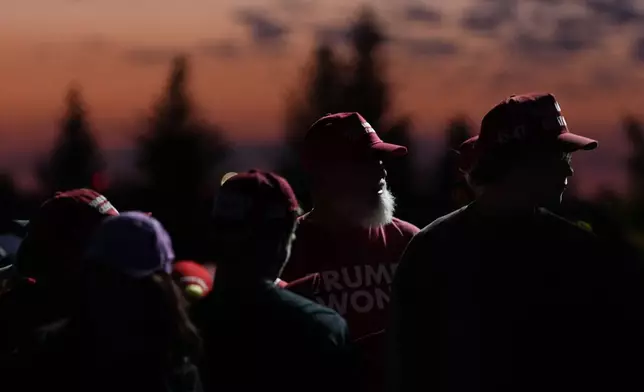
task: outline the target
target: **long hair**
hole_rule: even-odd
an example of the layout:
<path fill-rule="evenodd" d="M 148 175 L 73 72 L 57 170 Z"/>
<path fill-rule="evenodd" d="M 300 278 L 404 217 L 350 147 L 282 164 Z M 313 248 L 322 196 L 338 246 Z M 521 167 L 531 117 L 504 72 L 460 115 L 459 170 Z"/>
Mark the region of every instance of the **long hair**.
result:
<path fill-rule="evenodd" d="M 85 305 L 81 309 L 82 318 L 94 335 L 96 333 L 111 352 L 125 352 L 135 358 L 142 356 L 148 361 L 162 367 L 170 367 L 186 358 L 195 358 L 200 354 L 201 340 L 196 328 L 189 319 L 186 309 L 187 304 L 185 299 L 169 274 L 160 271 L 144 278 L 132 278 L 96 263 L 88 273 Z"/>

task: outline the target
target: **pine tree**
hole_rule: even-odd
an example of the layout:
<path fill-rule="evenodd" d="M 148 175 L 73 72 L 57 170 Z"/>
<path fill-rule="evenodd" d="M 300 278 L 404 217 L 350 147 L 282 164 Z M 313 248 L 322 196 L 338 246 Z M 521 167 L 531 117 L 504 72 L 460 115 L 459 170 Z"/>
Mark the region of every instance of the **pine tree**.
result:
<path fill-rule="evenodd" d="M 174 62 L 165 93 L 158 102 L 148 123 L 148 130 L 139 140 L 139 167 L 146 176 L 151 187 L 165 195 L 174 194 L 180 195 L 185 193 L 200 194 L 213 183 L 213 172 L 217 164 L 222 162 L 227 151 L 226 145 L 219 129 L 215 126 L 206 123 L 196 116 L 194 107 L 188 92 L 188 63 L 186 57 L 177 57 Z"/>
<path fill-rule="evenodd" d="M 631 147 L 631 153 L 627 163 L 628 181 L 628 202 L 632 217 L 635 222 L 641 222 L 644 215 L 644 127 L 640 121 L 634 117 L 627 117 L 623 123 L 626 136 Z"/>
<path fill-rule="evenodd" d="M 345 95 L 347 99 L 347 106 L 350 110 L 361 113 L 377 131 L 382 131 L 383 118 L 388 112 L 390 103 L 388 86 L 384 78 L 384 71 L 380 59 L 380 51 L 385 41 L 385 36 L 381 26 L 374 12 L 367 7 L 359 15 L 351 29 L 351 46 L 354 55 L 351 73 Z"/>
<path fill-rule="evenodd" d="M 287 109 L 285 134 L 287 150 L 278 165 L 278 172 L 288 179 L 304 208 L 307 209 L 311 206 L 311 202 L 306 179 L 306 175 L 301 168 L 300 154 L 302 142 L 308 129 L 314 121 L 327 114 L 342 111 L 343 109 L 342 94 L 344 87 L 343 65 L 338 61 L 332 48 L 326 44 L 320 44 L 315 51 L 313 60 L 307 72 L 303 91 L 293 95 Z"/>
<path fill-rule="evenodd" d="M 185 243 L 186 239 L 194 238 L 194 233 L 207 217 L 216 185 L 215 169 L 225 158 L 228 148 L 219 128 L 203 121 L 198 117 L 188 90 L 189 65 L 186 57 L 180 56 L 174 59 L 166 90 L 155 105 L 152 116 L 148 119 L 148 130 L 138 139 L 138 166 L 148 182 L 148 198 L 151 211 L 168 226 L 169 231 L 177 237 L 177 247 L 181 248 L 182 244 L 189 248 Z"/>
<path fill-rule="evenodd" d="M 630 117 L 624 120 L 624 127 L 631 149 L 631 155 L 628 160 L 629 193 L 632 200 L 639 203 L 644 202 L 644 130 L 640 121 L 632 117 Z"/>
<path fill-rule="evenodd" d="M 46 192 L 50 193 L 84 187 L 95 187 L 97 179 L 103 175 L 105 165 L 99 148 L 93 136 L 87 119 L 87 115 L 79 89 L 73 88 L 68 91 L 66 99 L 66 112 L 62 119 L 60 132 L 48 159 L 39 164 L 38 174 L 41 184 Z"/>
<path fill-rule="evenodd" d="M 291 104 L 288 108 L 286 133 L 287 141 L 291 147 L 299 147 L 308 127 L 316 120 L 326 114 L 341 111 L 343 106 L 342 97 L 344 86 L 343 66 L 338 60 L 332 48 L 325 44 L 320 44 L 315 51 L 313 61 L 309 68 L 304 85 L 303 93 L 297 93 L 293 95 Z"/>

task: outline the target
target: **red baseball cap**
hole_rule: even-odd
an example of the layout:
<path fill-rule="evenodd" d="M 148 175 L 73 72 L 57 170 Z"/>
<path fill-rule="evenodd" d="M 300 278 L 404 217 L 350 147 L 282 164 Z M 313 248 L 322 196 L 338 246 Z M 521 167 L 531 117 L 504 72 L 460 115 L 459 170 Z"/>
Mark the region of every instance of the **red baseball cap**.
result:
<path fill-rule="evenodd" d="M 54 197 L 43 203 L 35 216 L 31 218 L 28 224 L 27 229 L 28 236 L 33 236 L 45 231 L 49 236 L 60 230 L 71 229 L 79 229 L 83 231 L 94 228 L 100 224 L 104 218 L 120 214 L 108 200 L 106 197 L 95 191 L 90 189 L 76 189 L 64 192 L 57 192 Z"/>
<path fill-rule="evenodd" d="M 29 222 L 29 226 L 33 225 L 38 219 L 50 218 L 54 216 L 66 216 L 68 219 L 70 214 L 75 215 L 85 215 L 101 220 L 107 215 L 118 215 L 118 212 L 105 196 L 91 189 L 82 188 L 63 192 L 57 192 L 54 197 L 43 203 L 37 216 Z"/>
<path fill-rule="evenodd" d="M 544 151 L 556 149 L 566 152 L 572 152 L 580 150 L 594 150 L 598 145 L 598 141 L 579 135 L 571 133 L 557 101 L 553 94 L 545 93 L 531 93 L 522 95 L 513 95 L 498 104 L 485 115 L 481 124 L 479 135 L 469 139 L 462 144 L 459 149 L 462 158 L 461 163 L 461 170 L 470 171 L 480 158 L 501 150 L 514 149 L 529 149 L 533 151 Z"/>
<path fill-rule="evenodd" d="M 213 218 L 234 221 L 248 221 L 282 219 L 296 219 L 300 212 L 299 204 L 294 192 L 286 179 L 273 173 L 256 170 L 252 170 L 247 172 L 237 173 L 228 177 L 221 186 L 213 210 Z"/>
<path fill-rule="evenodd" d="M 77 189 L 68 191 L 56 193 L 54 197 L 43 203 L 35 215 L 30 220 L 27 227 L 27 235 L 18 252 L 18 266 L 20 271 L 28 276 L 43 267 L 38 264 L 59 256 L 64 257 L 66 262 L 74 262 L 84 254 L 92 234 L 105 218 L 119 214 L 106 197 L 91 189 Z"/>
<path fill-rule="evenodd" d="M 173 274 L 178 282 L 178 284 L 186 294 L 192 297 L 202 297 L 208 294 L 211 290 L 213 286 L 214 277 L 207 268 L 191 260 L 182 260 L 173 264 Z"/>
<path fill-rule="evenodd" d="M 304 141 L 303 161 L 307 166 L 317 162 L 331 159 L 338 160 L 353 159 L 375 153 L 385 157 L 393 157 L 402 156 L 407 153 L 407 147 L 383 142 L 369 123 L 359 113 L 353 112 L 329 114 L 316 121 L 309 129 Z"/>

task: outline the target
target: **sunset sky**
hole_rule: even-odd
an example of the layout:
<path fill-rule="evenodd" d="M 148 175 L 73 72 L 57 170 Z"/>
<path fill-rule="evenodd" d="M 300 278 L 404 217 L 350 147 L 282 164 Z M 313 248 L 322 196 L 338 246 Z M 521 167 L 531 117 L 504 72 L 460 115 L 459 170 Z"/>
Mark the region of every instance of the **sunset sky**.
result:
<path fill-rule="evenodd" d="M 55 132 L 65 93 L 71 82 L 81 86 L 99 142 L 107 151 L 131 149 L 135 127 L 163 88 L 172 56 L 181 52 L 191 56 L 193 74 L 190 86 L 204 116 L 222 126 L 230 139 L 239 144 L 279 142 L 286 96 L 302 82 L 302 68 L 310 58 L 314 42 L 321 37 L 333 40 L 338 47 L 344 46 L 343 33 L 362 5 L 372 5 L 381 17 L 390 40 L 385 53 L 389 80 L 394 91 L 394 114 L 412 116 L 416 138 L 438 137 L 446 121 L 454 114 L 465 113 L 476 124 L 488 109 L 509 94 L 534 90 L 549 91 L 556 95 L 572 130 L 600 139 L 600 150 L 580 157 L 577 168 L 584 191 L 591 192 L 602 184 L 624 189 L 623 160 L 628 150 L 618 123 L 625 113 L 644 114 L 644 0 L 444 0 L 424 1 L 382 0 L 366 2 L 340 0 L 0 0 L 0 135 L 0 168 L 13 172 L 21 184 L 29 184 L 30 172 L 38 154 L 48 149 Z"/>

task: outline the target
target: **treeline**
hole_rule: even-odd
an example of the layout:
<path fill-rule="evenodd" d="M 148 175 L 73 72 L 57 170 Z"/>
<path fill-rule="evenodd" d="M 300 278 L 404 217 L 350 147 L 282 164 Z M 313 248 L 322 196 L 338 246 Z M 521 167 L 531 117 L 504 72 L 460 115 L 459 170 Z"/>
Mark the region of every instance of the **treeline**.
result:
<path fill-rule="evenodd" d="M 149 210 L 163 222 L 175 238 L 177 252 L 181 257 L 200 259 L 206 257 L 200 246 L 208 235 L 206 221 L 221 173 L 220 165 L 231 151 L 220 127 L 205 120 L 197 111 L 189 90 L 190 63 L 188 57 L 180 56 L 173 60 L 164 91 L 160 93 L 136 141 L 136 168 L 140 174 L 137 181 L 129 183 L 106 177 L 104 157 L 93 136 L 88 113 L 80 87 L 72 87 L 66 97 L 66 110 L 61 119 L 60 132 L 49 155 L 38 164 L 37 174 L 41 192 L 36 195 L 22 195 L 17 192 L 9 176 L 0 176 L 0 213 L 3 219 L 28 217 L 31 211 L 44 199 L 56 191 L 81 187 L 93 187 L 109 196 L 117 208 Z M 421 175 L 413 163 L 415 155 L 424 153 L 415 149 L 411 137 L 413 124 L 410 117 L 392 109 L 391 87 L 387 80 L 384 47 L 387 35 L 374 13 L 367 9 L 358 14 L 347 36 L 350 51 L 341 51 L 331 42 L 318 41 L 296 91 L 284 98 L 288 101 L 284 134 L 286 151 L 274 168 L 290 181 L 305 207 L 310 207 L 306 178 L 299 165 L 299 146 L 304 134 L 311 123 L 324 114 L 343 111 L 357 111 L 364 115 L 385 141 L 410 146 L 410 155 L 388 165 L 389 181 L 398 202 L 398 216 L 421 226 L 471 200 L 472 195 L 456 168 L 454 149 L 475 132 L 465 116 L 455 116 L 445 129 L 443 155 L 430 175 Z M 606 207 L 623 222 L 634 228 L 643 229 L 644 215 L 644 133 L 642 125 L 635 117 L 628 117 L 623 124 L 632 149 L 628 162 L 630 185 L 628 196 L 623 200 L 607 190 L 593 205 Z M 575 195 L 567 195 L 573 201 Z"/>

